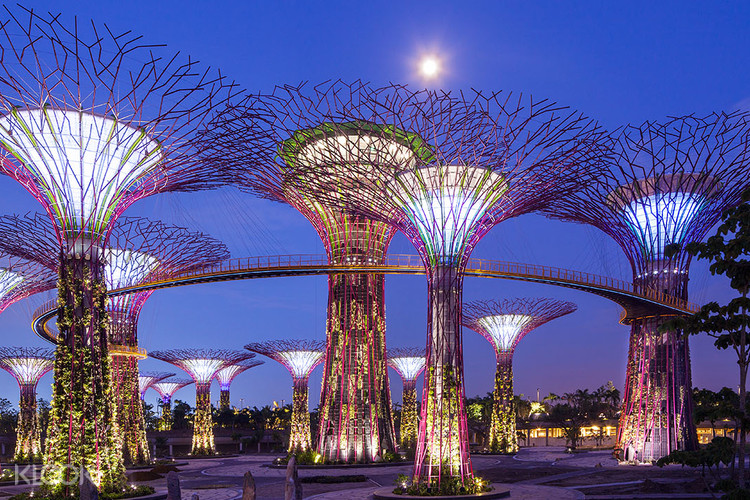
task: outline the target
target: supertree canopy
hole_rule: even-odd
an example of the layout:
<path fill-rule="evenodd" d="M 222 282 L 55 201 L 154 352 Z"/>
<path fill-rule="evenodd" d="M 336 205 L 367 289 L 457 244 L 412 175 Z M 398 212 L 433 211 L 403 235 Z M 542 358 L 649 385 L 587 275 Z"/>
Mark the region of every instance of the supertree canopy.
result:
<path fill-rule="evenodd" d="M 104 283 L 109 290 L 140 284 L 157 277 L 164 278 L 226 259 L 230 255 L 224 244 L 204 234 L 142 218 L 121 216 L 111 230 L 107 247 L 102 250 L 103 272 Z M 149 450 L 145 432 L 145 423 L 141 401 L 143 394 L 139 382 L 138 359 L 145 357 L 144 351 L 138 348 L 137 324 L 140 312 L 153 291 L 145 291 L 109 297 L 106 308 L 109 317 L 108 332 L 111 367 L 112 392 L 117 403 L 117 418 L 122 437 L 123 456 L 126 463 L 143 463 L 149 461 Z M 0 216 L 0 249 L 40 263 L 51 269 L 57 269 L 58 242 L 53 228 L 48 218 L 40 214 L 21 216 Z"/>
<path fill-rule="evenodd" d="M 388 365 L 400 374 L 403 383 L 400 434 L 401 448 L 413 450 L 416 445 L 419 420 L 418 415 L 418 405 L 416 389 L 416 379 L 425 368 L 426 360 L 424 350 L 417 348 L 397 348 L 388 350 Z"/>
<path fill-rule="evenodd" d="M 325 199 L 343 186 L 336 185 L 324 195 L 299 189 L 297 184 L 304 185 L 322 171 L 332 172 L 350 164 L 367 170 L 369 165 L 376 164 L 402 170 L 429 156 L 430 151 L 419 137 L 391 124 L 380 124 L 367 106 L 371 89 L 359 83 L 348 86 L 338 82 L 311 89 L 288 87 L 278 88 L 270 95 L 251 96 L 246 102 L 229 110 L 212 130 L 210 141 L 217 150 L 211 153 L 212 160 L 233 165 L 240 188 L 268 198 L 288 203 L 303 214 L 314 226 L 324 245 L 330 262 L 358 264 L 382 262 L 395 230 L 386 222 L 341 211 Z M 330 274 L 327 319 L 327 350 L 324 369 L 318 450 L 328 460 L 367 462 L 387 451 L 395 452 L 395 445 L 385 348 L 384 276 L 379 274 Z M 329 123 L 340 107 L 351 112 L 345 124 Z"/>
<path fill-rule="evenodd" d="M 172 397 L 176 391 L 195 382 L 191 379 L 181 379 L 169 378 L 171 379 L 155 382 L 151 387 L 159 393 L 160 397 L 160 407 L 161 411 L 158 426 L 158 431 L 167 431 L 172 429 L 172 422 L 171 403 Z"/>
<path fill-rule="evenodd" d="M 40 433 L 37 410 L 36 388 L 41 377 L 52 370 L 54 362 L 54 353 L 49 349 L 14 347 L 0 347 L 0 367 L 9 372 L 18 382 L 20 389 L 20 397 L 18 422 L 16 430 L 17 435 L 14 459 L 18 461 L 31 461 L 41 457 L 41 451 Z"/>
<path fill-rule="evenodd" d="M 143 400 L 148 389 L 153 387 L 157 383 L 171 377 L 175 376 L 175 373 L 161 372 L 139 372 L 138 377 L 138 383 L 140 399 Z"/>
<path fill-rule="evenodd" d="M 194 430 L 192 448 L 192 455 L 207 455 L 215 453 L 214 437 L 210 396 L 211 382 L 219 370 L 227 366 L 252 358 L 253 354 L 243 351 L 222 350 L 214 349 L 176 349 L 163 351 L 155 351 L 150 354 L 151 357 L 173 364 L 188 373 L 196 383 L 196 405 L 194 417 Z"/>
<path fill-rule="evenodd" d="M 490 450 L 494 452 L 513 453 L 518 450 L 514 401 L 512 360 L 515 349 L 520 340 L 536 328 L 549 321 L 577 310 L 577 306 L 571 302 L 542 298 L 521 298 L 517 299 L 473 301 L 463 306 L 462 321 L 463 325 L 477 332 L 490 342 L 494 349 L 497 362 L 489 438 Z"/>
<path fill-rule="evenodd" d="M 686 301 L 690 255 L 684 250 L 683 243 L 701 240 L 718 221 L 724 209 L 741 203 L 741 192 L 747 188 L 750 171 L 750 151 L 747 138 L 750 127 L 750 113 L 714 114 L 705 117 L 687 116 L 629 126 L 611 137 L 610 171 L 599 176 L 574 195 L 557 199 L 548 211 L 551 216 L 593 225 L 612 237 L 622 248 L 632 266 L 634 289 L 643 291 L 654 290 Z M 647 310 L 639 317 L 632 319 L 626 380 L 616 448 L 622 459 L 655 460 L 675 450 L 695 449 L 698 444 L 692 415 L 692 386 L 688 340 L 679 332 L 658 332 L 659 327 L 666 319 L 662 313 Z M 674 253 L 665 250 L 669 244 Z"/>
<path fill-rule="evenodd" d="M 289 452 L 304 451 L 311 449 L 310 417 L 308 407 L 308 382 L 310 374 L 316 366 L 322 362 L 325 355 L 326 344 L 322 341 L 308 340 L 290 340 L 286 339 L 247 344 L 245 348 L 249 350 L 266 356 L 284 365 L 289 371 L 293 378 L 292 412 L 289 445 Z"/>
<path fill-rule="evenodd" d="M 70 475 L 77 466 L 85 467 L 99 487 L 121 487 L 125 479 L 110 391 L 110 368 L 107 347 L 102 248 L 117 217 L 133 202 L 157 192 L 208 188 L 223 182 L 220 170 L 198 161 L 200 142 L 192 140 L 218 107 L 224 105 L 234 89 L 219 73 L 158 46 L 148 44 L 130 32 L 119 34 L 91 23 L 65 22 L 61 15 L 42 16 L 24 8 L 6 9 L 6 20 L 0 24 L 3 54 L 0 64 L 0 147 L 8 153 L 0 161 L 0 170 L 17 180 L 42 204 L 53 222 L 58 241 L 60 313 L 58 323 L 62 342 L 58 345 L 52 408 L 52 427 L 44 479 L 49 486 L 70 493 Z"/>
<path fill-rule="evenodd" d="M 486 96 L 476 92 L 455 95 L 426 91 L 412 92 L 400 87 L 378 90 L 326 116 L 326 133 L 346 145 L 352 120 L 367 120 L 382 137 L 392 137 L 394 128 L 411 138 L 411 144 L 422 144 L 430 154 L 413 155 L 406 162 L 395 149 L 386 161 L 359 164 L 346 161 L 346 155 L 339 149 L 326 150 L 326 169 L 316 169 L 301 162 L 294 165 L 295 171 L 312 172 L 294 187 L 303 192 L 310 191 L 330 204 L 375 220 L 385 221 L 405 233 L 422 256 L 428 280 L 428 313 L 427 366 L 415 465 L 415 482 L 433 483 L 447 477 L 457 478 L 465 485 L 472 477 L 464 399 L 460 320 L 463 271 L 474 247 L 493 226 L 505 219 L 540 209 L 553 200 L 576 190 L 595 174 L 602 151 L 598 125 L 572 111 L 545 100 L 538 101 L 502 92 Z M 331 102 L 350 101 L 330 96 Z"/>
<path fill-rule="evenodd" d="M 249 369 L 263 364 L 263 361 L 251 359 L 247 359 L 238 363 L 226 366 L 217 372 L 216 377 L 220 387 L 220 410 L 230 410 L 230 388 L 233 381 L 238 375 Z"/>

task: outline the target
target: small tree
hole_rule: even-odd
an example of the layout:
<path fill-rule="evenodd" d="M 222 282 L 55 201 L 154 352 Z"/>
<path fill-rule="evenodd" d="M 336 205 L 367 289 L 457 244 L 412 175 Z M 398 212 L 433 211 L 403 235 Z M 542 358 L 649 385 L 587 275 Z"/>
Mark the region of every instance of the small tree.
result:
<path fill-rule="evenodd" d="M 743 489 L 745 484 L 744 471 L 745 449 L 747 423 L 746 386 L 748 367 L 750 360 L 750 347 L 748 343 L 748 325 L 750 325 L 750 299 L 748 295 L 750 287 L 750 204 L 750 190 L 743 192 L 743 204 L 724 211 L 722 218 L 723 222 L 718 228 L 717 233 L 709 238 L 705 243 L 693 242 L 686 245 L 687 252 L 697 257 L 711 262 L 709 269 L 712 275 L 723 275 L 730 279 L 730 287 L 739 294 L 723 306 L 714 301 L 704 305 L 696 315 L 675 319 L 663 325 L 663 330 L 680 329 L 686 334 L 706 333 L 715 339 L 715 346 L 720 349 L 732 348 L 736 352 L 739 369 L 739 406 L 740 434 L 738 450 L 738 484 Z M 668 257 L 677 254 L 680 249 L 678 243 L 667 247 L 665 253 Z"/>

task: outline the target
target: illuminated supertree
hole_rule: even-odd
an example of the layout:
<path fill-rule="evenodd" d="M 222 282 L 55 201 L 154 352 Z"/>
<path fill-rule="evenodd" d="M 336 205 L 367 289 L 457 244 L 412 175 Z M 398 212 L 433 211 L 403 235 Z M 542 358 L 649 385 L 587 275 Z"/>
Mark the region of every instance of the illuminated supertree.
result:
<path fill-rule="evenodd" d="M 284 365 L 289 371 L 293 378 L 292 412 L 289 445 L 288 452 L 308 451 L 311 447 L 310 417 L 308 407 L 308 382 L 310 374 L 316 366 L 322 362 L 325 355 L 325 343 L 321 341 L 309 340 L 285 340 L 287 339 L 246 344 L 245 348 L 249 350 L 266 356 Z"/>
<path fill-rule="evenodd" d="M 520 299 L 474 301 L 463 305 L 462 321 L 463 325 L 482 335 L 494 348 L 497 362 L 489 438 L 490 450 L 495 452 L 512 453 L 519 451 L 516 432 L 516 415 L 514 405 L 513 375 L 512 362 L 515 349 L 523 337 L 536 328 L 554 319 L 577 310 L 577 306 L 571 302 L 542 298 L 518 298 Z"/>
<path fill-rule="evenodd" d="M 388 350 L 388 365 L 401 375 L 403 384 L 400 435 L 401 447 L 405 449 L 413 449 L 416 445 L 419 420 L 418 415 L 418 404 L 416 388 L 416 380 L 425 367 L 426 361 L 424 349 L 414 348 L 397 348 Z"/>
<path fill-rule="evenodd" d="M 45 483 L 53 489 L 71 493 L 71 472 L 85 466 L 98 486 L 105 488 L 122 486 L 125 478 L 111 389 L 107 339 L 102 246 L 106 246 L 108 234 L 119 215 L 136 200 L 162 191 L 202 189 L 222 183 L 221 171 L 198 160 L 199 142 L 192 140 L 219 106 L 224 106 L 233 89 L 218 72 L 202 67 L 195 61 L 146 43 L 131 31 L 119 34 L 91 23 L 66 22 L 56 13 L 42 16 L 24 8 L 5 8 L 6 20 L 0 24 L 3 53 L 0 68 L 0 147 L 8 153 L 0 162 L 0 170 L 17 180 L 43 205 L 54 224 L 58 241 L 60 310 L 58 322 L 61 341 L 57 349 L 49 444 L 46 456 Z"/>
<path fill-rule="evenodd" d="M 342 101 L 348 101 L 348 107 L 367 99 L 370 89 L 360 84 L 350 86 L 335 84 L 309 96 L 294 88 L 279 88 L 271 96 L 252 96 L 243 104 L 222 115 L 217 126 L 212 128 L 209 141 L 215 149 L 208 160 L 233 165 L 240 188 L 267 198 L 288 203 L 308 219 L 320 236 L 330 263 L 381 263 L 395 231 L 386 223 L 336 209 L 321 196 L 298 188 L 297 184 L 304 184 L 320 170 L 333 171 L 337 166 L 328 162 L 334 156 L 346 165 L 386 164 L 395 169 L 403 169 L 428 156 L 429 151 L 418 137 L 391 125 L 381 126 L 363 117 L 353 118 L 342 125 L 328 125 L 328 117 Z M 384 276 L 380 274 L 329 274 L 327 325 L 327 347 L 321 396 L 318 450 L 328 460 L 367 462 L 386 452 L 396 451 L 385 348 Z"/>
<path fill-rule="evenodd" d="M 140 398 L 142 402 L 145 398 L 145 394 L 149 388 L 150 388 L 156 383 L 168 378 L 175 376 L 175 373 L 161 372 L 139 372 L 138 377 L 138 383 Z"/>
<path fill-rule="evenodd" d="M 158 426 L 158 430 L 163 431 L 171 430 L 172 426 L 172 422 L 171 403 L 172 397 L 176 391 L 195 382 L 190 379 L 170 379 L 155 382 L 151 387 L 159 393 L 160 397 L 160 405 L 161 411 Z"/>
<path fill-rule="evenodd" d="M 593 225 L 614 239 L 623 250 L 632 266 L 634 289 L 641 291 L 653 290 L 686 300 L 690 255 L 681 248 L 674 254 L 665 253 L 665 246 L 701 240 L 720 219 L 722 211 L 741 202 L 741 192 L 747 187 L 750 174 L 750 150 L 748 146 L 750 115 L 743 113 L 715 114 L 704 117 L 688 116 L 626 127 L 612 137 L 610 171 L 585 184 L 585 189 L 574 195 L 558 199 L 548 211 L 551 216 Z M 696 449 L 698 443 L 692 415 L 692 387 L 688 340 L 679 332 L 659 332 L 658 328 L 667 319 L 662 311 L 645 309 L 635 317 L 626 319 L 631 329 L 625 388 L 616 448 L 622 458 L 648 462 L 666 455 L 674 450 Z"/>
<path fill-rule="evenodd" d="M 204 234 L 140 218 L 121 216 L 110 232 L 108 246 L 101 251 L 104 283 L 109 290 L 137 285 L 156 278 L 164 278 L 226 259 L 229 254 L 224 244 Z M 121 434 L 124 461 L 129 464 L 149 462 L 149 450 L 145 432 L 145 423 L 141 401 L 143 394 L 139 382 L 138 360 L 145 357 L 145 352 L 138 348 L 137 324 L 140 313 L 153 290 L 113 296 L 107 301 L 109 350 L 111 361 L 112 392 L 117 403 L 117 420 Z M 0 217 L 0 249 L 40 263 L 55 270 L 58 264 L 58 244 L 55 232 L 47 217 L 38 215 Z"/>
<path fill-rule="evenodd" d="M 312 192 L 327 203 L 370 218 L 386 222 L 402 231 L 412 242 L 422 257 L 428 280 L 428 315 L 427 364 L 413 479 L 418 483 L 440 482 L 442 478 L 453 477 L 465 484 L 472 479 L 464 398 L 460 319 L 463 271 L 476 244 L 495 225 L 508 218 L 535 211 L 586 183 L 594 174 L 601 151 L 599 130 L 595 123 L 555 103 L 499 93 L 487 96 L 474 92 L 454 96 L 430 91 L 410 92 L 401 87 L 391 87 L 370 93 L 358 92 L 356 100 L 334 88 L 321 89 L 312 97 L 302 101 L 313 109 L 315 101 L 335 103 L 336 109 L 325 115 L 325 124 L 314 130 L 325 137 L 306 149 L 309 158 L 294 164 L 295 174 L 295 189 Z M 351 150 L 360 150 L 360 135 L 351 135 L 351 122 L 368 122 L 368 144 L 397 139 L 423 147 L 425 154 L 406 154 L 403 147 L 375 149 L 382 157 L 359 163 L 350 161 Z M 297 138 L 302 149 L 309 140 L 309 133 Z M 258 121 L 265 119 L 262 107 L 254 119 Z M 330 142 L 340 147 L 320 148 Z M 286 144 L 282 154 L 292 148 Z M 279 104 L 289 101 L 279 98 Z"/>
<path fill-rule="evenodd" d="M 41 451 L 40 433 L 37 410 L 36 388 L 39 381 L 46 373 L 52 370 L 54 362 L 54 353 L 49 349 L 14 347 L 0 347 L 0 367 L 9 372 L 19 384 L 20 390 L 19 416 L 16 430 L 17 436 L 14 458 L 17 461 L 31 461 L 41 456 Z"/>
<path fill-rule="evenodd" d="M 220 410 L 230 410 L 230 387 L 235 377 L 249 369 L 263 364 L 262 361 L 251 359 L 246 359 L 246 360 L 224 367 L 215 374 L 220 387 Z"/>
<path fill-rule="evenodd" d="M 173 364 L 188 373 L 196 383 L 196 404 L 194 416 L 194 429 L 191 455 L 206 455 L 215 454 L 214 435 L 213 429 L 210 393 L 211 382 L 218 371 L 227 366 L 238 363 L 253 356 L 250 352 L 212 349 L 176 349 L 172 350 L 151 352 L 150 357 Z"/>

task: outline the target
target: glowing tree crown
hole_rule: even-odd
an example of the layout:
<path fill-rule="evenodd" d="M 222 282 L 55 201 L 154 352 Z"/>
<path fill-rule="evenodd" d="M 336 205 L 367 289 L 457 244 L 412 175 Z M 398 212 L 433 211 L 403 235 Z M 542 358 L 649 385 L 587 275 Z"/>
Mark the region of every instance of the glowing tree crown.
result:
<path fill-rule="evenodd" d="M 577 310 L 577 306 L 572 302 L 543 298 L 520 298 L 516 299 L 473 301 L 463 305 L 462 324 L 480 334 L 492 344 L 498 356 L 503 353 L 512 353 L 522 338 L 532 330 L 554 319 L 573 312 Z"/>
<path fill-rule="evenodd" d="M 249 359 L 253 356 L 251 353 L 240 351 L 209 349 L 173 349 L 175 350 L 155 351 L 150 353 L 150 357 L 170 363 L 186 371 L 194 380 L 198 384 L 206 384 L 210 383 L 218 371 L 227 366 L 238 363 L 244 360 Z"/>
<path fill-rule="evenodd" d="M 55 288 L 56 284 L 56 275 L 51 271 L 35 262 L 31 262 L 23 260 L 10 258 L 7 254 L 0 253 L 0 313 L 17 301 L 37 293 Z M 0 237 L 0 239 L 13 238 L 9 236 Z"/>
<path fill-rule="evenodd" d="M 295 379 L 303 379 L 307 378 L 315 367 L 323 361 L 325 354 L 325 342 L 321 341 L 302 339 L 286 339 L 282 340 L 268 341 L 248 344 L 244 347 L 249 350 L 266 356 L 280 363 L 286 367 Z"/>
<path fill-rule="evenodd" d="M 54 368 L 54 354 L 50 349 L 17 347 L 0 347 L 0 368 L 4 369 L 14 376 L 20 386 L 36 386 L 41 377 Z"/>
<path fill-rule="evenodd" d="M 263 361 L 252 359 L 248 359 L 225 367 L 219 370 L 216 374 L 216 378 L 220 386 L 221 390 L 229 390 L 232 382 L 238 375 L 249 369 L 263 364 Z"/>
<path fill-rule="evenodd" d="M 142 397 L 151 386 L 155 383 L 173 376 L 175 375 L 174 373 L 156 372 L 140 372 L 138 378 L 139 386 L 139 390 Z"/>
<path fill-rule="evenodd" d="M 191 379 L 169 379 L 160 381 L 154 383 L 151 387 L 158 392 L 162 400 L 170 399 L 176 391 L 195 382 Z"/>
<path fill-rule="evenodd" d="M 98 241 L 106 236 L 109 226 L 125 208 L 140 198 L 162 191 L 208 188 L 225 181 L 220 171 L 196 161 L 199 145 L 193 138 L 205 125 L 217 107 L 224 105 L 235 87 L 209 68 L 201 70 L 197 61 L 159 53 L 164 50 L 142 42 L 141 37 L 129 33 L 115 34 L 106 27 L 74 23 L 68 28 L 59 15 L 42 16 L 23 8 L 13 11 L 6 7 L 7 21 L 0 24 L 0 39 L 5 50 L 0 67 L 0 145 L 9 155 L 0 162 L 0 170 L 17 179 L 49 212 L 61 242 L 86 244 L 86 240 Z"/>
<path fill-rule="evenodd" d="M 591 224 L 609 235 L 621 246 L 637 274 L 650 271 L 653 263 L 665 260 L 664 251 L 666 245 L 700 241 L 719 220 L 724 210 L 741 202 L 741 194 L 747 185 L 745 181 L 750 174 L 750 145 L 746 139 L 750 126 L 750 114 L 737 112 L 732 114 L 716 113 L 703 117 L 689 116 L 668 119 L 662 122 L 646 122 L 638 126 L 629 126 L 610 137 L 609 170 L 584 185 L 582 191 L 557 199 L 546 212 L 552 217 Z M 680 251 L 669 259 L 674 272 L 686 272 L 691 257 L 686 252 Z"/>
<path fill-rule="evenodd" d="M 414 348 L 397 348 L 388 350 L 388 363 L 390 367 L 397 371 L 404 381 L 411 381 L 416 380 L 419 375 L 425 368 L 426 360 L 424 349 Z"/>

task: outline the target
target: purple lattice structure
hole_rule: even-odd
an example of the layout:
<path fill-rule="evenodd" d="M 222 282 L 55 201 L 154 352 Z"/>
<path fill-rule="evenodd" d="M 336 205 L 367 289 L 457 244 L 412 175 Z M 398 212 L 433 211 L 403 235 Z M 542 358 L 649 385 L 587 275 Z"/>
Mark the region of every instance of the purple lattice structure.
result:
<path fill-rule="evenodd" d="M 385 93 L 358 82 L 348 85 L 336 81 L 315 87 L 279 87 L 270 95 L 251 96 L 247 101 L 224 114 L 211 132 L 210 141 L 216 149 L 209 154 L 209 160 L 233 166 L 240 188 L 267 198 L 288 203 L 303 214 L 314 226 L 324 245 L 330 262 L 356 264 L 382 262 L 395 231 L 387 222 L 343 211 L 326 199 L 343 186 L 334 179 L 331 191 L 321 194 L 298 188 L 314 179 L 321 172 L 333 173 L 343 165 L 357 165 L 362 168 L 375 164 L 398 172 L 430 156 L 430 151 L 419 137 L 381 118 L 380 114 L 390 117 L 399 113 L 402 102 L 382 100 L 379 109 L 369 106 L 372 93 Z M 327 351 L 324 368 L 319 434 L 317 448 L 327 461 L 368 462 L 395 449 L 385 345 L 385 311 L 383 274 L 329 274 L 327 325 Z M 336 117 L 342 114 L 347 116 L 344 124 L 330 124 L 341 121 Z"/>
<path fill-rule="evenodd" d="M 13 376 L 19 384 L 20 392 L 19 414 L 16 430 L 17 435 L 14 459 L 18 461 L 30 461 L 40 458 L 42 452 L 37 407 L 36 389 L 39 381 L 45 374 L 52 370 L 54 363 L 54 354 L 50 349 L 15 347 L 0 347 L 0 366 Z"/>
<path fill-rule="evenodd" d="M 123 216 L 119 218 L 110 233 L 108 246 L 101 251 L 104 283 L 109 290 L 137 285 L 158 278 L 163 278 L 222 261 L 230 256 L 226 246 L 217 240 L 201 233 L 141 218 Z M 147 355 L 138 346 L 137 324 L 140 312 L 153 291 L 144 291 L 110 297 L 107 304 L 109 349 L 111 361 L 112 392 L 117 403 L 118 424 L 122 435 L 124 462 L 130 464 L 149 462 L 150 454 L 145 432 L 145 423 L 141 401 L 145 392 L 139 383 L 138 361 Z M 58 264 L 57 251 L 58 243 L 54 229 L 48 218 L 40 214 L 0 217 L 0 249 L 40 263 L 55 270 Z"/>
<path fill-rule="evenodd" d="M 263 364 L 263 361 L 251 359 L 247 359 L 238 363 L 227 366 L 217 372 L 216 377 L 220 387 L 220 410 L 230 410 L 230 388 L 233 381 L 238 375 L 250 369 Z"/>
<path fill-rule="evenodd" d="M 172 398 L 175 392 L 180 389 L 195 382 L 191 379 L 173 379 L 164 380 L 154 383 L 151 387 L 159 393 L 160 397 L 160 417 L 158 427 L 158 431 L 168 431 L 172 429 L 172 419 L 171 404 Z"/>
<path fill-rule="evenodd" d="M 5 9 L 0 35 L 3 55 L 0 65 L 0 149 L 8 153 L 0 158 L 0 170 L 16 180 L 40 202 L 54 224 L 60 261 L 58 289 L 62 306 L 58 324 L 61 338 L 55 371 L 59 379 L 74 381 L 70 387 L 54 384 L 51 434 L 45 471 L 47 483 L 70 494 L 71 471 L 85 466 L 98 486 L 120 487 L 125 479 L 122 458 L 117 448 L 112 405 L 104 303 L 103 262 L 101 251 L 116 219 L 133 202 L 158 192 L 209 188 L 226 181 L 221 170 L 199 161 L 201 142 L 192 140 L 214 114 L 214 110 L 225 105 L 235 88 L 217 72 L 156 45 L 149 45 L 132 32 L 117 34 L 105 26 L 68 20 L 56 14 L 40 15 L 26 8 Z M 64 367 L 74 357 L 82 361 Z"/>
<path fill-rule="evenodd" d="M 192 455 L 209 455 L 217 453 L 215 449 L 210 396 L 210 390 L 211 382 L 218 371 L 227 366 L 252 358 L 254 354 L 244 351 L 238 351 L 215 349 L 176 349 L 163 351 L 155 351 L 150 354 L 151 357 L 173 364 L 188 373 L 196 383 L 196 407 L 194 417 L 194 430 L 192 448 Z"/>
<path fill-rule="evenodd" d="M 632 266 L 634 286 L 637 290 L 652 289 L 686 300 L 690 256 L 682 247 L 687 242 L 700 241 L 717 222 L 725 209 L 739 204 L 750 173 L 750 153 L 747 136 L 750 126 L 750 113 L 719 114 L 715 113 L 704 117 L 687 116 L 629 126 L 612 137 L 609 172 L 594 179 L 575 195 L 558 199 L 548 211 L 551 216 L 593 225 L 614 239 L 623 250 Z M 649 462 L 676 450 L 697 449 L 697 437 L 692 415 L 692 386 L 688 340 L 678 332 L 661 333 L 657 329 L 667 319 L 657 311 L 645 310 L 632 321 L 625 388 L 616 447 L 619 458 Z M 669 257 L 665 250 L 668 244 L 680 249 Z"/>
<path fill-rule="evenodd" d="M 415 465 L 415 481 L 430 483 L 452 476 L 464 483 L 472 479 L 464 398 L 462 345 L 460 324 L 463 271 L 474 247 L 490 229 L 503 220 L 546 207 L 551 201 L 575 191 L 595 175 L 602 152 L 599 129 L 594 122 L 552 102 L 499 93 L 486 96 L 477 92 L 455 95 L 426 91 L 410 92 L 403 88 L 389 88 L 340 110 L 325 123 L 326 135 L 346 144 L 352 119 L 362 119 L 360 111 L 368 114 L 371 130 L 377 130 L 385 137 L 393 137 L 395 129 L 428 150 L 429 154 L 405 157 L 393 148 L 391 160 L 360 164 L 347 162 L 346 152 L 332 148 L 313 165 L 295 164 L 295 168 L 307 174 L 304 183 L 296 182 L 295 187 L 303 192 L 312 192 L 330 204 L 398 228 L 410 239 L 424 261 L 428 283 L 428 315 L 427 364 Z M 325 169 L 314 169 L 314 165 L 327 164 Z"/>
<path fill-rule="evenodd" d="M 514 406 L 513 374 L 512 361 L 516 346 L 529 332 L 554 319 L 577 310 L 577 306 L 570 302 L 544 298 L 520 298 L 516 299 L 472 301 L 463 306 L 462 321 L 463 325 L 482 335 L 493 347 L 497 361 L 489 437 L 489 449 L 495 452 L 512 453 L 519 451 L 516 430 L 516 414 Z"/>
<path fill-rule="evenodd" d="M 249 350 L 266 356 L 284 365 L 289 371 L 293 378 L 292 412 L 289 445 L 289 452 L 308 451 L 311 447 L 310 419 L 308 407 L 308 382 L 310 374 L 316 366 L 324 360 L 326 344 L 322 341 L 310 340 L 293 340 L 285 339 L 246 344 L 245 348 Z"/>
<path fill-rule="evenodd" d="M 419 421 L 418 405 L 416 389 L 416 380 L 423 371 L 426 365 L 426 359 L 424 349 L 414 348 L 397 348 L 388 350 L 388 364 L 401 376 L 403 384 L 402 395 L 402 404 L 400 430 L 400 445 L 402 449 L 413 450 L 416 445 Z"/>
<path fill-rule="evenodd" d="M 138 379 L 140 399 L 144 400 L 146 391 L 156 383 L 157 383 L 171 377 L 175 376 L 175 373 L 163 372 L 154 372 L 149 371 L 145 372 L 139 372 Z"/>

